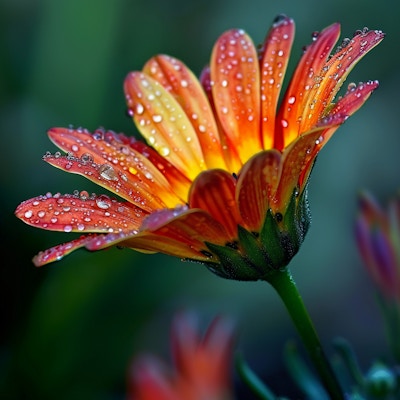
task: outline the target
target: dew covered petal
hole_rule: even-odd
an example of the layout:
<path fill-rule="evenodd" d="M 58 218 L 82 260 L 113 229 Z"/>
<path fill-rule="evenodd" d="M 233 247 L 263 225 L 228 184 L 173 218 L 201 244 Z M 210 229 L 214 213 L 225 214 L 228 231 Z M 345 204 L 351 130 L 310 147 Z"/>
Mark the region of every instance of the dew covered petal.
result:
<path fill-rule="evenodd" d="M 259 65 L 257 53 L 253 43 L 248 35 L 241 30 L 230 30 L 221 36 L 217 41 L 213 49 L 210 68 L 212 91 L 216 113 L 225 133 L 229 136 L 230 140 L 236 148 L 242 163 L 246 162 L 251 156 L 262 149 L 260 129 L 260 84 Z"/>
<path fill-rule="evenodd" d="M 326 108 L 330 106 L 346 78 L 355 65 L 372 49 L 383 40 L 384 35 L 381 31 L 371 30 L 367 30 L 356 35 L 351 39 L 344 41 L 345 45 L 340 46 L 334 55 L 331 57 L 318 74 L 318 79 L 311 89 L 308 93 L 308 98 L 305 103 L 300 126 L 300 131 L 304 132 L 310 129 L 319 119 L 323 115 Z"/>
<path fill-rule="evenodd" d="M 225 130 L 218 118 L 216 118 L 216 124 L 217 124 L 220 137 L 223 154 L 228 171 L 237 173 L 243 164 L 242 163 L 236 148 L 231 138 Z M 211 109 L 213 110 L 213 114 L 217 115 L 213 96 L 212 91 L 213 82 L 211 81 L 210 70 L 209 66 L 206 66 L 202 71 L 200 75 L 200 81 L 206 94 L 210 104 Z"/>
<path fill-rule="evenodd" d="M 342 115 L 337 114 L 323 120 L 315 129 L 299 137 L 286 148 L 282 155 L 282 171 L 281 176 L 272 207 L 273 211 L 284 213 L 293 192 L 296 188 L 301 195 L 307 181 L 317 154 L 328 140 L 326 136 L 330 137 L 333 131 L 338 128 L 345 119 Z"/>
<path fill-rule="evenodd" d="M 360 82 L 358 85 L 354 84 L 349 84 L 347 91 L 342 98 L 338 99 L 337 103 L 333 106 L 328 115 L 340 114 L 350 116 L 358 110 L 367 100 L 375 89 L 377 89 L 379 85 L 379 82 L 375 80 L 376 81 Z"/>
<path fill-rule="evenodd" d="M 149 145 L 156 149 L 163 157 L 167 157 L 169 161 L 191 180 L 206 167 L 202 150 L 194 127 L 179 103 L 175 99 L 161 84 L 146 74 L 139 72 L 131 72 L 125 79 L 124 87 L 128 108 L 139 130 Z"/>
<path fill-rule="evenodd" d="M 92 133 L 85 129 L 59 128 L 53 128 L 48 131 L 49 138 L 59 147 L 69 154 L 65 156 L 47 154 L 43 159 L 51 164 L 68 172 L 80 174 L 127 200 L 148 211 L 165 206 L 173 206 L 183 201 L 157 166 L 152 163 L 149 159 L 126 143 L 123 135 L 102 129 L 98 129 Z"/>
<path fill-rule="evenodd" d="M 206 95 L 198 80 L 190 70 L 180 61 L 175 58 L 164 55 L 159 55 L 149 60 L 143 68 L 143 72 L 161 84 L 166 90 L 172 94 L 185 112 L 193 127 L 196 133 L 206 162 L 207 168 L 226 168 L 217 126 L 212 110 Z"/>
<path fill-rule="evenodd" d="M 237 225 L 242 223 L 235 199 L 235 194 L 236 180 L 232 175 L 227 172 L 222 170 L 215 169 L 201 173 L 193 183 L 189 195 L 189 206 L 192 208 L 199 208 L 208 212 L 212 217 L 223 225 L 228 233 L 231 239 L 237 238 Z"/>
<path fill-rule="evenodd" d="M 306 49 L 296 68 L 293 76 L 286 91 L 277 115 L 274 148 L 281 150 L 290 144 L 303 131 L 300 130 L 301 118 L 305 112 L 305 106 L 310 98 L 309 93 L 311 89 L 319 78 L 317 78 L 340 35 L 340 25 L 336 23 L 328 27 L 318 34 L 314 34 L 313 41 Z M 308 109 L 306 111 L 313 111 Z"/>
<path fill-rule="evenodd" d="M 48 249 L 44 251 L 39 252 L 32 260 L 35 266 L 38 267 L 45 265 L 49 263 L 61 260 L 65 256 L 76 250 L 85 246 L 89 242 L 97 235 L 94 234 L 92 235 L 83 235 L 79 238 L 66 243 L 60 244 Z"/>
<path fill-rule="evenodd" d="M 261 128 L 262 132 L 263 148 L 267 150 L 273 147 L 274 143 L 275 121 L 276 110 L 287 66 L 294 37 L 295 26 L 293 19 L 286 17 L 278 19 L 273 25 L 266 38 L 260 53 L 261 95 Z M 292 97 L 290 101 L 294 102 L 296 97 Z"/>
<path fill-rule="evenodd" d="M 16 216 L 29 225 L 47 230 L 65 232 L 95 232 L 99 233 L 119 231 L 131 229 L 138 229 L 147 213 L 132 204 L 125 202 L 121 202 L 106 195 L 90 195 L 85 190 L 75 195 L 67 194 L 43 195 L 25 201 L 18 206 L 15 212 Z"/>
<path fill-rule="evenodd" d="M 223 245 L 229 240 L 229 236 L 223 226 L 206 212 L 198 209 L 190 209 L 178 208 L 180 209 L 163 210 L 157 211 L 151 214 L 144 221 L 138 234 L 129 238 L 124 238 L 121 233 L 121 240 L 117 243 L 121 246 L 147 252 L 158 252 L 182 258 L 186 258 L 201 261 L 217 262 L 208 251 L 204 242 L 209 242 Z M 100 236 L 98 239 L 103 240 Z"/>
<path fill-rule="evenodd" d="M 139 141 L 132 137 L 129 138 L 123 137 L 125 143 L 148 159 L 165 177 L 171 186 L 172 190 L 177 195 L 179 199 L 186 201 L 191 182 L 186 176 L 182 173 L 165 158 L 161 156 L 158 152 L 141 141 Z"/>
<path fill-rule="evenodd" d="M 244 166 L 240 173 L 237 185 L 237 201 L 241 216 L 247 229 L 254 232 L 259 232 L 267 211 L 270 207 L 278 185 L 282 167 L 281 162 L 281 153 L 275 150 L 269 150 L 260 153 L 252 157 Z"/>

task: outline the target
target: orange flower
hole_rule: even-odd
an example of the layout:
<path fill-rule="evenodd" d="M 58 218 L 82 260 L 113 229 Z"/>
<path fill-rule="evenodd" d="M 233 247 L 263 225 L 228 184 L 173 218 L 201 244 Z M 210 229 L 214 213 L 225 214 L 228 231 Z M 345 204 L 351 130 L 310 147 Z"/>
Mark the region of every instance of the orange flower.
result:
<path fill-rule="evenodd" d="M 232 398 L 231 366 L 234 334 L 232 322 L 223 318 L 216 318 L 207 330 L 203 338 L 199 337 L 197 322 L 194 316 L 180 315 L 175 319 L 171 336 L 172 342 L 172 352 L 175 370 L 171 371 L 163 364 L 153 357 L 149 356 L 143 356 L 133 362 L 129 372 L 128 381 L 128 400 L 227 400 Z"/>
<path fill-rule="evenodd" d="M 384 38 L 382 31 L 364 29 L 347 39 L 331 54 L 340 33 L 340 26 L 336 23 L 313 35 L 312 42 L 305 50 L 278 108 L 278 102 L 294 36 L 294 21 L 286 16 L 279 16 L 275 21 L 263 44 L 258 50 L 245 32 L 236 29 L 225 32 L 217 41 L 213 49 L 209 67 L 205 68 L 199 81 L 181 61 L 165 55 L 158 55 L 148 61 L 141 72 L 130 72 L 126 78 L 124 86 L 129 112 L 147 144 L 125 136 L 101 129 L 91 133 L 84 129 L 54 128 L 49 131 L 50 139 L 68 155 L 46 154 L 43 160 L 65 171 L 80 174 L 116 194 L 118 198 L 81 192 L 72 195 L 48 194 L 25 201 L 16 209 L 16 215 L 28 224 L 47 230 L 92 233 L 38 254 L 33 260 L 37 266 L 57 260 L 79 247 L 96 250 L 116 245 L 146 252 L 160 252 L 204 263 L 214 272 L 228 278 L 254 280 L 264 276 L 270 268 L 280 268 L 286 265 L 298 250 L 309 225 L 306 185 L 317 154 L 339 126 L 363 104 L 378 85 L 377 81 L 349 85 L 346 93 L 334 102 L 335 97 L 353 66 Z"/>

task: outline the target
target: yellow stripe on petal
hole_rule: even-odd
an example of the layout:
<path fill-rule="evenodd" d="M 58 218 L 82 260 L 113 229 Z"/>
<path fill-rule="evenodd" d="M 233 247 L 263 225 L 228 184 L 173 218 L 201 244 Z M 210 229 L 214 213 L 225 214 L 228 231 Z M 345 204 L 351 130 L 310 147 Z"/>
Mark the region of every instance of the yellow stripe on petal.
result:
<path fill-rule="evenodd" d="M 174 96 L 175 100 L 179 103 L 189 119 L 197 134 L 198 139 L 203 152 L 207 168 L 227 168 L 225 163 L 217 125 L 209 102 L 205 93 L 198 80 L 190 70 L 180 61 L 172 57 L 164 55 L 159 55 L 149 60 L 143 68 L 143 72 L 157 81 Z"/>
<path fill-rule="evenodd" d="M 181 106 L 167 90 L 150 76 L 140 72 L 132 72 L 127 76 L 124 86 L 128 107 L 139 130 L 148 143 L 190 179 L 192 179 L 205 169 L 206 165 L 200 144 L 195 130 Z"/>
<path fill-rule="evenodd" d="M 275 22 L 267 36 L 260 52 L 261 93 L 261 111 L 262 113 L 261 120 L 263 147 L 265 150 L 273 148 L 274 144 L 275 118 L 277 106 L 287 66 L 294 37 L 294 33 L 295 29 L 294 22 L 291 18 L 285 17 Z M 291 98 L 288 102 L 293 102 L 295 98 Z"/>
<path fill-rule="evenodd" d="M 217 41 L 213 49 L 210 68 L 212 91 L 216 112 L 224 131 L 228 136 L 231 142 L 236 148 L 242 163 L 246 162 L 252 155 L 262 150 L 260 127 L 260 80 L 258 56 L 254 45 L 249 36 L 241 30 L 230 30 L 221 36 Z"/>

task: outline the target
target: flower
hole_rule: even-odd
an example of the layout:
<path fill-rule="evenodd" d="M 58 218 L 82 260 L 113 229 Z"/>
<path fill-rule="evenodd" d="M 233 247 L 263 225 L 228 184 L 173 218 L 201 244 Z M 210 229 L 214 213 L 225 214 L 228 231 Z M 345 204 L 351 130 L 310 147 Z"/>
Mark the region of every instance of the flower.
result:
<path fill-rule="evenodd" d="M 172 352 L 175 369 L 172 371 L 157 359 L 151 356 L 143 356 L 135 359 L 129 370 L 127 400 L 227 400 L 232 398 L 231 367 L 234 333 L 232 322 L 226 318 L 216 318 L 208 328 L 204 336 L 200 337 L 198 329 L 198 322 L 194 315 L 184 314 L 176 316 L 171 335 Z"/>
<path fill-rule="evenodd" d="M 364 192 L 359 195 L 358 214 L 355 229 L 356 239 L 360 254 L 368 270 L 380 293 L 387 298 L 400 302 L 400 196 L 398 195 L 391 199 L 386 210 L 382 208 L 371 194 Z"/>
<path fill-rule="evenodd" d="M 378 85 L 377 81 L 349 85 L 346 93 L 334 100 L 351 69 L 360 59 L 384 38 L 382 31 L 364 29 L 347 39 L 331 54 L 340 34 L 340 25 L 336 23 L 313 35 L 311 44 L 306 47 L 279 106 L 278 102 L 294 36 L 294 21 L 286 16 L 279 16 L 274 22 L 261 47 L 257 50 L 250 38 L 243 30 L 233 29 L 222 34 L 213 48 L 210 64 L 203 71 L 199 81 L 181 61 L 166 55 L 155 56 L 146 63 L 142 71 L 129 72 L 124 84 L 128 111 L 147 144 L 114 132 L 99 129 L 92 133 L 84 129 L 54 128 L 48 132 L 50 139 L 67 154 L 46 154 L 43 160 L 66 171 L 82 175 L 114 193 L 118 198 L 81 192 L 70 194 L 48 194 L 25 201 L 16 209 L 16 215 L 28 224 L 47 230 L 90 233 L 40 253 L 32 260 L 38 266 L 57 260 L 79 247 L 97 251 L 115 245 L 147 252 L 159 252 L 203 263 L 221 277 L 244 280 L 263 279 L 271 269 L 279 269 L 287 265 L 302 243 L 310 222 L 307 200 L 307 182 L 317 154 L 339 126 L 363 104 Z"/>

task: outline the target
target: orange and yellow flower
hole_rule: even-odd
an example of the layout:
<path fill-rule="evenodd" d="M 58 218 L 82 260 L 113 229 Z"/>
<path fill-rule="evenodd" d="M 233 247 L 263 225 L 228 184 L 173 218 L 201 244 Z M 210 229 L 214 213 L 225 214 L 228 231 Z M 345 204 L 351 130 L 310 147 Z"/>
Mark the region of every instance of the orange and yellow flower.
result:
<path fill-rule="evenodd" d="M 40 253 L 33 260 L 37 266 L 57 260 L 79 247 L 97 251 L 115 245 L 147 252 L 160 252 L 204 263 L 217 274 L 233 279 L 258 279 L 265 274 L 265 267 L 280 268 L 286 265 L 297 251 L 309 226 L 306 185 L 317 154 L 339 126 L 363 104 L 378 85 L 377 81 L 348 85 L 347 92 L 338 98 L 338 92 L 353 66 L 384 38 L 382 31 L 363 29 L 332 51 L 340 35 L 340 25 L 336 23 L 313 35 L 311 44 L 307 46 L 279 104 L 279 99 L 294 37 L 294 21 L 286 16 L 279 16 L 274 22 L 261 47 L 257 49 L 245 31 L 235 29 L 224 32 L 213 48 L 210 64 L 203 70 L 199 81 L 181 61 L 166 55 L 155 56 L 146 63 L 142 71 L 129 72 L 124 87 L 129 112 L 147 144 L 115 132 L 99 129 L 92 133 L 84 129 L 54 128 L 48 132 L 50 139 L 67 154 L 46 154 L 43 160 L 66 171 L 82 175 L 118 196 L 98 195 L 86 193 L 43 195 L 23 202 L 16 210 L 16 215 L 28 224 L 47 230 L 84 233 L 88 234 Z"/>
<path fill-rule="evenodd" d="M 173 326 L 171 336 L 171 344 L 174 368 L 170 369 L 153 356 L 142 356 L 135 359 L 129 369 L 128 382 L 128 394 L 127 399 L 132 400 L 226 400 L 233 399 L 232 388 L 231 368 L 233 351 L 234 333 L 233 324 L 229 319 L 220 317 L 213 320 L 202 338 L 199 333 L 198 322 L 194 315 L 185 314 L 176 316 Z"/>

